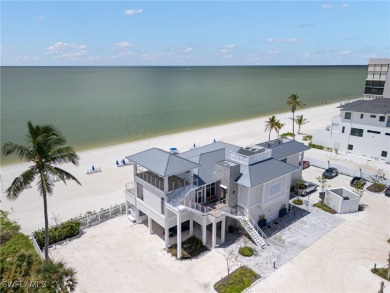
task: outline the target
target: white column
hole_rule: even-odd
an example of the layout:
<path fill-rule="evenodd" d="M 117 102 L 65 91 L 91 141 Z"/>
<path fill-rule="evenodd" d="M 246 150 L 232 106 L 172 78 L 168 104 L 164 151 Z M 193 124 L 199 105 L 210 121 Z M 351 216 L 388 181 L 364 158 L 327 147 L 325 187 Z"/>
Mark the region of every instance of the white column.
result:
<path fill-rule="evenodd" d="M 181 236 L 181 214 L 179 209 L 177 216 L 177 258 L 180 259 L 182 254 L 182 249 Z"/>
<path fill-rule="evenodd" d="M 137 225 L 139 223 L 140 223 L 139 209 L 136 207 L 135 208 L 135 217 Z"/>
<path fill-rule="evenodd" d="M 221 242 L 224 243 L 225 241 L 225 226 L 226 218 L 224 218 L 221 222 Z"/>
<path fill-rule="evenodd" d="M 216 244 L 216 222 L 212 222 L 212 248 L 215 248 Z"/>
<path fill-rule="evenodd" d="M 129 204 L 127 200 L 126 199 L 125 205 L 126 203 L 126 215 L 128 218 L 129 212 Z"/>
<path fill-rule="evenodd" d="M 168 183 L 168 177 L 164 177 L 164 188 L 163 186 L 164 193 L 167 193 L 168 191 L 168 186 L 169 188 Z"/>
<path fill-rule="evenodd" d="M 150 234 L 153 234 L 152 225 L 152 219 L 149 215 L 148 217 L 148 221 L 149 231 Z"/>
<path fill-rule="evenodd" d="M 165 236 L 164 234 L 165 238 L 165 248 L 168 249 L 169 247 L 169 229 L 167 225 L 165 227 Z"/>
<path fill-rule="evenodd" d="M 207 243 L 206 238 L 206 225 L 207 224 L 203 223 L 202 228 L 202 242 L 205 247 Z"/>
<path fill-rule="evenodd" d="M 190 232 L 189 230 L 190 236 L 193 236 L 193 219 L 190 219 Z"/>

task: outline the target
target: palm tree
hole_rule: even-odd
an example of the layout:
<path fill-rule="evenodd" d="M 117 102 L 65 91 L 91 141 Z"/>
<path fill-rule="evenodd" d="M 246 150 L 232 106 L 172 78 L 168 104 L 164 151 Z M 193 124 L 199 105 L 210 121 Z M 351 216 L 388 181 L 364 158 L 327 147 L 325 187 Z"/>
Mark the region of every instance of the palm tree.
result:
<path fill-rule="evenodd" d="M 302 108 L 304 106 L 303 102 L 299 100 L 299 98 L 298 94 L 294 93 L 295 94 L 292 94 L 288 97 L 287 104 L 290 108 L 293 114 L 293 128 L 294 140 L 295 138 L 294 126 L 295 120 L 295 112 L 298 106 Z"/>
<path fill-rule="evenodd" d="M 39 281 L 44 282 L 45 286 L 45 292 L 74 292 L 77 284 L 76 273 L 74 269 L 70 267 L 66 267 L 62 261 L 54 262 L 50 260 L 47 262 L 43 262 L 36 270 L 36 274 Z"/>
<path fill-rule="evenodd" d="M 279 120 L 278 121 L 274 115 L 270 117 L 269 117 L 267 122 L 266 120 L 265 131 L 269 131 L 269 143 L 270 141 L 270 135 L 272 130 L 274 130 L 276 131 L 278 126 Z"/>
<path fill-rule="evenodd" d="M 81 185 L 79 181 L 72 175 L 64 170 L 55 166 L 62 163 L 71 163 L 78 166 L 79 157 L 70 146 L 65 146 L 66 140 L 54 126 L 48 125 L 33 125 L 29 120 L 27 124 L 28 132 L 26 136 L 24 145 L 20 145 L 15 143 L 9 142 L 4 145 L 2 151 L 5 156 L 11 155 L 16 155 L 22 160 L 34 163 L 19 176 L 14 179 L 9 188 L 5 191 L 8 199 L 12 200 L 16 200 L 21 193 L 37 178 L 37 187 L 40 194 L 43 198 L 45 227 L 45 258 L 48 262 L 48 219 L 47 196 L 53 195 L 54 182 L 54 178 L 58 178 L 66 184 L 66 180 L 72 180 Z"/>
<path fill-rule="evenodd" d="M 299 115 L 301 116 L 297 116 L 295 119 L 295 122 L 298 126 L 299 127 L 298 130 L 298 134 L 300 134 L 300 129 L 302 125 L 309 123 L 309 122 L 305 117 L 304 119 L 303 115 Z"/>
<path fill-rule="evenodd" d="M 285 126 L 285 124 L 281 123 L 279 119 L 277 122 L 277 124 L 275 130 L 276 130 L 278 137 L 279 140 L 280 136 L 280 134 L 279 136 L 281 128 Z"/>

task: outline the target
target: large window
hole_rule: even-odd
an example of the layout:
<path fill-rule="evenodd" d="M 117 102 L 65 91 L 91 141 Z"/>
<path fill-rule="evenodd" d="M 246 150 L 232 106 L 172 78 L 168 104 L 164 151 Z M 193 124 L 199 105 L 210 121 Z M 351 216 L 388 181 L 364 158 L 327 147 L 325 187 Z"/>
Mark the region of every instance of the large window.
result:
<path fill-rule="evenodd" d="M 379 120 L 380 122 L 384 122 L 385 120 L 385 116 L 379 116 Z"/>
<path fill-rule="evenodd" d="M 274 184 L 269 187 L 269 190 L 270 196 L 274 196 L 280 193 L 282 189 L 282 182 L 277 182 L 279 183 Z"/>
<path fill-rule="evenodd" d="M 351 130 L 350 135 L 354 136 L 363 137 L 363 129 L 353 128 L 351 128 Z"/>
<path fill-rule="evenodd" d="M 351 118 L 351 112 L 345 112 L 344 118 L 350 120 Z"/>

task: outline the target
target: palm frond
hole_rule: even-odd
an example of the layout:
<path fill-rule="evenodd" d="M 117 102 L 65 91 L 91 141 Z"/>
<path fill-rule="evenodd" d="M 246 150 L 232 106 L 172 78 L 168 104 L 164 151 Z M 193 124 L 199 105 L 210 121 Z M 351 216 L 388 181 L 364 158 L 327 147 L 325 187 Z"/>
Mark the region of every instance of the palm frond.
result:
<path fill-rule="evenodd" d="M 76 182 L 77 184 L 81 185 L 77 178 L 76 179 L 73 175 L 66 171 L 60 168 L 54 166 L 50 166 L 48 170 L 50 171 L 50 173 L 56 176 L 66 184 L 66 180 L 72 180 Z"/>
<path fill-rule="evenodd" d="M 9 188 L 7 188 L 5 192 L 8 199 L 12 200 L 16 200 L 22 191 L 26 189 L 33 181 L 36 175 L 37 175 L 37 171 L 34 166 L 32 167 L 31 167 L 25 171 L 19 176 L 14 179 Z"/>
<path fill-rule="evenodd" d="M 39 174 L 38 187 L 38 189 L 41 195 L 47 194 L 45 195 L 51 195 L 53 192 L 54 184 L 53 179 L 49 178 L 49 173 L 40 171 Z"/>
<path fill-rule="evenodd" d="M 63 146 L 63 147 L 52 149 L 50 153 L 49 154 L 51 163 L 57 164 L 66 163 L 71 163 L 77 166 L 79 162 L 79 157 L 75 152 L 72 147 L 68 146 Z"/>
<path fill-rule="evenodd" d="M 30 160 L 30 155 L 29 157 L 30 151 L 26 146 L 25 146 L 10 142 L 7 143 L 3 145 L 2 151 L 5 156 L 12 155 L 10 154 L 15 155 L 19 157 L 19 159 L 24 160 Z"/>

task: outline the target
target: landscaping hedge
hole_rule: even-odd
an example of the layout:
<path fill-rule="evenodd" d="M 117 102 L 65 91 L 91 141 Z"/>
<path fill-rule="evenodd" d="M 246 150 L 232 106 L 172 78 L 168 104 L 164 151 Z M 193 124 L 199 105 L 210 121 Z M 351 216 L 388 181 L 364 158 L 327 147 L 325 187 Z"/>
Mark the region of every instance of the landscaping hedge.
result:
<path fill-rule="evenodd" d="M 245 247 L 240 247 L 239 249 L 239 253 L 243 256 L 248 257 L 252 256 L 254 253 L 254 252 L 253 248 L 248 246 L 243 246 Z"/>
<path fill-rule="evenodd" d="M 59 225 L 50 227 L 49 230 L 49 245 L 57 243 L 66 239 L 68 239 L 77 236 L 80 232 L 80 230 L 81 222 L 80 222 L 76 220 L 69 220 Z M 45 229 L 41 229 L 34 232 L 34 236 L 40 248 L 43 249 L 43 248 L 45 244 Z"/>
<path fill-rule="evenodd" d="M 310 143 L 307 145 L 311 148 L 313 148 L 323 150 L 324 148 L 324 146 L 311 143 Z"/>

